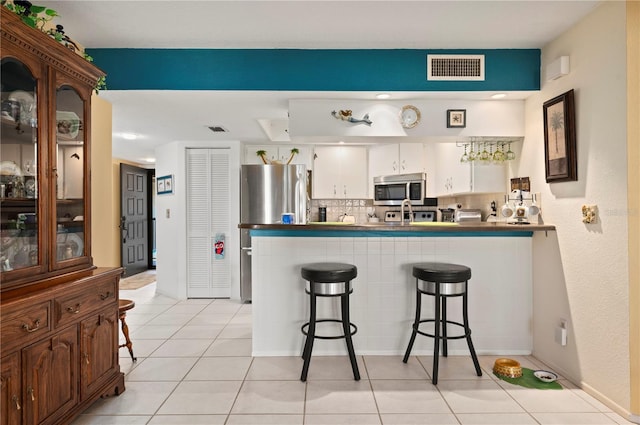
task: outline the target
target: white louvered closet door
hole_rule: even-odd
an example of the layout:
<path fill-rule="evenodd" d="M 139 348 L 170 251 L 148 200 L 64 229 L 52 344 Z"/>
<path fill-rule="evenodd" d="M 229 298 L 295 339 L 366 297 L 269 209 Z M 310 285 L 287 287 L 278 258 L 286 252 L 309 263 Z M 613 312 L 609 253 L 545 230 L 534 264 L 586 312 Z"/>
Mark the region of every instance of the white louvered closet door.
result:
<path fill-rule="evenodd" d="M 231 285 L 230 263 L 229 259 L 230 211 L 229 199 L 230 195 L 229 154 L 228 149 L 187 149 L 187 294 L 188 298 L 198 298 L 229 297 Z M 216 235 L 225 235 L 224 258 L 216 258 L 214 248 Z"/>

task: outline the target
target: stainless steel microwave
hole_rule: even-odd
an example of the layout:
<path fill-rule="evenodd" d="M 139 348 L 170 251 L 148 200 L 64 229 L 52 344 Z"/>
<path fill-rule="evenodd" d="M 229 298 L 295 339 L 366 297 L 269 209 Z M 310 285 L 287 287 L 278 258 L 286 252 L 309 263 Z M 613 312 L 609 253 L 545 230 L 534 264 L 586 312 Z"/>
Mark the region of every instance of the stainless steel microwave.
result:
<path fill-rule="evenodd" d="M 426 199 L 426 173 L 413 173 L 411 174 L 402 174 L 374 177 L 374 205 L 384 205 L 389 206 L 400 205 L 404 199 L 409 199 L 412 205 L 425 205 Z"/>

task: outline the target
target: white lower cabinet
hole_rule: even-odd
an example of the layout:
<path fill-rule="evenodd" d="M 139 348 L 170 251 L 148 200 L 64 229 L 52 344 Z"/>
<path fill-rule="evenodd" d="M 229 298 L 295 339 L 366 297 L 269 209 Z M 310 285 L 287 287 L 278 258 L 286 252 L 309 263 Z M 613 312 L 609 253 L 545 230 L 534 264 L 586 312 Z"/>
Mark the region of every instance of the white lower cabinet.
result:
<path fill-rule="evenodd" d="M 312 197 L 318 199 L 359 199 L 368 197 L 367 151 L 366 147 L 348 146 L 316 146 L 314 150 L 313 186 Z"/>
<path fill-rule="evenodd" d="M 484 164 L 478 161 L 464 163 L 459 160 L 465 151 L 454 143 L 438 143 L 434 145 L 435 163 L 435 174 L 433 172 L 435 196 L 450 196 L 460 194 L 506 192 L 508 178 L 506 164 Z"/>

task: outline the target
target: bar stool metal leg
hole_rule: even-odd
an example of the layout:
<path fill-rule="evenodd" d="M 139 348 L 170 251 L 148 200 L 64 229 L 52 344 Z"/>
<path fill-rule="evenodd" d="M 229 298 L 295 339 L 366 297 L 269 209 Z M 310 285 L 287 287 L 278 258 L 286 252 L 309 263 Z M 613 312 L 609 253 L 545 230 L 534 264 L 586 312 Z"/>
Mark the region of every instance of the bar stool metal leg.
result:
<path fill-rule="evenodd" d="M 471 330 L 469 326 L 468 318 L 467 305 L 467 292 L 463 296 L 463 321 L 466 337 L 467 344 L 470 351 L 476 372 L 478 376 L 482 376 L 482 372 L 479 363 L 472 341 L 471 336 Z"/>
<path fill-rule="evenodd" d="M 312 349 L 315 337 L 316 319 L 316 297 L 315 293 L 314 282 L 310 282 L 310 315 L 309 324 L 305 346 L 303 352 L 303 357 L 304 361 L 300 381 L 306 381 L 311 358 Z"/>
<path fill-rule="evenodd" d="M 441 315 L 440 290 L 440 286 L 439 282 L 435 282 L 435 308 L 434 331 L 434 347 L 432 377 L 432 381 L 433 385 L 437 385 L 438 377 L 439 355 L 440 329 L 441 324 L 440 321 Z"/>
<path fill-rule="evenodd" d="M 340 297 L 341 301 L 342 319 L 342 324 L 345 337 L 345 340 L 351 364 L 354 377 L 356 381 L 360 381 L 360 376 L 356 358 L 353 345 L 351 334 L 350 321 L 349 306 L 348 293 Z"/>
<path fill-rule="evenodd" d="M 416 308 L 415 321 L 414 319 L 412 334 L 406 351 L 403 360 L 404 363 L 407 363 L 413 346 L 416 338 L 418 328 L 420 324 L 421 310 L 421 292 L 417 289 L 418 283 L 418 279 L 416 279 Z"/>
<path fill-rule="evenodd" d="M 442 316 L 442 322 L 441 320 L 442 328 L 442 355 L 447 358 L 448 354 L 447 333 L 447 296 L 440 295 Z"/>

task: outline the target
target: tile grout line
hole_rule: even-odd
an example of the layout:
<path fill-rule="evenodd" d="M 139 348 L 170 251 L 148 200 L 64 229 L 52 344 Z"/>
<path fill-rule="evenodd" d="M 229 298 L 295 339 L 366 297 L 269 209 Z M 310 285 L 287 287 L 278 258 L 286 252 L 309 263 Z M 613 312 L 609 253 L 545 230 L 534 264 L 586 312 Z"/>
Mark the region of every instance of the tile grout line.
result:
<path fill-rule="evenodd" d="M 382 415 L 379 408 L 378 401 L 376 397 L 375 392 L 373 388 L 372 380 L 370 376 L 365 357 L 361 356 L 364 367 L 367 374 L 367 378 L 369 383 L 369 385 L 374 401 L 376 408 L 378 418 L 380 422 L 380 424 L 383 424 Z"/>

